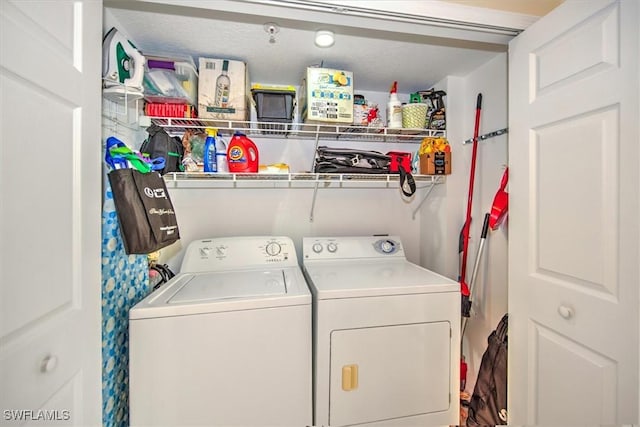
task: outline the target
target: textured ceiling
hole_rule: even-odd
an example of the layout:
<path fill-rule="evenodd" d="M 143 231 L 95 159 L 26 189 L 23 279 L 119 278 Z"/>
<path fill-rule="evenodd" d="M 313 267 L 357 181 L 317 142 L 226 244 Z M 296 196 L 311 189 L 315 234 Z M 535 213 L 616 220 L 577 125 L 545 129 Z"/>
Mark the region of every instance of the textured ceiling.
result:
<path fill-rule="evenodd" d="M 463 76 L 495 56 L 497 51 L 504 51 L 507 47 L 484 43 L 462 42 L 377 28 L 360 29 L 353 27 L 333 25 L 325 22 L 304 22 L 296 20 L 174 6 L 161 6 L 145 3 L 126 1 L 106 1 L 105 31 L 113 25 L 126 34 L 143 53 L 161 53 L 192 56 L 197 66 L 199 57 L 239 59 L 248 62 L 251 82 L 299 85 L 306 66 L 323 63 L 327 67 L 353 71 L 355 90 L 387 92 L 392 81 L 397 80 L 400 92 L 405 93 L 428 89 L 447 76 Z M 324 49 L 316 47 L 313 42 L 315 30 L 323 28 L 332 29 L 336 34 L 336 41 L 333 47 Z M 274 43 L 270 43 L 264 24 L 273 21 L 278 27 Z"/>

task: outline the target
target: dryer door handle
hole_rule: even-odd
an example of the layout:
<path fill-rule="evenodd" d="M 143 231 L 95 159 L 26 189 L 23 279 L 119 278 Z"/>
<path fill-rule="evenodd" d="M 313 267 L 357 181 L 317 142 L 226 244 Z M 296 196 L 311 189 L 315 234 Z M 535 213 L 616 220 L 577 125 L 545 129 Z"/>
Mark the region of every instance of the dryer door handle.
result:
<path fill-rule="evenodd" d="M 342 367 L 342 389 L 345 391 L 350 391 L 354 390 L 358 388 L 358 364 L 353 364 L 351 365 L 346 365 Z"/>

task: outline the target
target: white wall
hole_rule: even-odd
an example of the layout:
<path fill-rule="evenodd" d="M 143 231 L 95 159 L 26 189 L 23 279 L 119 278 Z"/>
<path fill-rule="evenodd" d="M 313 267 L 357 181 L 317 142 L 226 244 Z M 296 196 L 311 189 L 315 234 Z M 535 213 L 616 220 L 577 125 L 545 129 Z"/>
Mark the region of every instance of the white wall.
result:
<path fill-rule="evenodd" d="M 467 391 L 472 392 L 483 353 L 486 349 L 488 335 L 494 330 L 501 318 L 507 311 L 507 232 L 508 220 L 497 230 L 489 231 L 479 272 L 473 287 L 474 296 L 472 314 L 465 333 L 464 351 L 469 367 Z M 508 110 L 507 97 L 507 54 L 499 54 L 496 58 L 466 77 L 465 82 L 464 123 L 462 140 L 472 137 L 475 119 L 476 93 L 482 93 L 483 97 L 479 135 L 507 127 Z M 475 189 L 473 200 L 471 235 L 467 264 L 469 268 L 466 275 L 469 280 L 475 259 L 485 213 L 489 212 L 507 162 L 507 134 L 479 142 L 477 157 Z M 471 158 L 472 144 L 467 144 L 456 150 L 468 166 L 466 166 L 468 181 Z M 468 184 L 464 194 L 463 203 L 466 212 Z"/>
<path fill-rule="evenodd" d="M 452 150 L 451 163 L 452 174 L 447 176 L 445 185 L 437 185 L 420 212 L 424 226 L 421 232 L 421 264 L 426 267 L 457 281 L 459 272 L 458 251 L 458 238 L 464 219 L 464 213 L 462 201 L 466 200 L 466 193 L 468 185 L 469 164 L 465 156 L 465 149 L 460 143 L 464 135 L 465 92 L 464 79 L 460 77 L 449 77 L 436 85 L 436 89 L 443 90 L 447 93 L 445 100 L 447 124 L 447 137 Z"/>
<path fill-rule="evenodd" d="M 409 258 L 415 262 L 419 261 L 419 236 L 420 222 L 419 215 L 414 221 L 411 214 L 416 202 L 406 203 L 397 188 L 383 189 L 318 189 L 313 222 L 309 218 L 313 193 L 313 188 L 284 189 L 265 188 L 261 189 L 171 189 L 170 193 L 177 215 L 182 241 L 162 251 L 169 259 L 170 266 L 177 269 L 182 258 L 182 249 L 192 240 L 211 237 L 254 235 L 282 235 L 291 237 L 296 245 L 300 262 L 302 236 L 337 236 L 383 234 L 397 235 L 401 238 Z"/>
<path fill-rule="evenodd" d="M 447 92 L 447 135 L 452 151 L 452 174 L 447 177 L 445 185 L 437 186 L 421 210 L 421 265 L 458 281 L 459 269 L 459 237 L 466 216 L 472 149 L 472 144 L 462 144 L 463 141 L 473 137 L 477 94 L 482 93 L 483 99 L 479 134 L 483 134 L 507 127 L 507 54 L 498 54 L 495 58 L 469 75 L 462 77 L 451 76 L 435 86 Z M 473 309 L 466 329 L 463 351 L 468 364 L 467 391 L 472 394 L 482 356 L 487 346 L 487 338 L 507 310 L 507 238 L 505 221 L 500 229 L 488 233 L 484 254 L 474 288 Z M 470 280 L 480 238 L 484 213 L 489 212 L 507 161 L 507 139 L 505 135 L 479 142 L 472 205 L 472 217 L 467 264 L 467 284 Z"/>

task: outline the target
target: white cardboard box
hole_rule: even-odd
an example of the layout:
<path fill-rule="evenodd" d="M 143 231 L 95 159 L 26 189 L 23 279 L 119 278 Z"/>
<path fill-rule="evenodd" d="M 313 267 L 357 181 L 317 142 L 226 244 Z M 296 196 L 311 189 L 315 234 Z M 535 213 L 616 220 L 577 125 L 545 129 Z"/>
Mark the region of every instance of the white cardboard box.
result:
<path fill-rule="evenodd" d="M 300 93 L 301 116 L 304 123 L 353 123 L 353 73 L 349 71 L 321 68 L 308 67 L 304 76 Z"/>
<path fill-rule="evenodd" d="M 250 94 L 248 68 L 247 64 L 241 61 L 235 60 L 204 58 L 199 58 L 198 112 L 198 117 L 226 120 L 232 120 L 247 121 L 249 116 Z"/>

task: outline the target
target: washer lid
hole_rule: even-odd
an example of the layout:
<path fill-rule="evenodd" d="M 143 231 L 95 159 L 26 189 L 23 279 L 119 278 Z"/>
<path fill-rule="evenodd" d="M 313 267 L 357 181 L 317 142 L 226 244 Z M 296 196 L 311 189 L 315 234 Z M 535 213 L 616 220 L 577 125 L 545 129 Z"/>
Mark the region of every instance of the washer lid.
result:
<path fill-rule="evenodd" d="M 311 295 L 299 266 L 280 269 L 254 269 L 198 273 L 180 273 L 134 306 L 129 312 L 129 319 L 141 319 L 258 309 L 311 304 Z"/>
<path fill-rule="evenodd" d="M 305 262 L 304 266 L 310 287 L 314 290 L 318 299 L 327 299 L 426 293 L 439 292 L 459 292 L 459 284 L 453 280 L 405 260 L 393 260 L 385 262 L 375 261 L 363 261 L 342 260 L 338 261 L 327 261 Z"/>
<path fill-rule="evenodd" d="M 234 272 L 220 272 L 216 274 L 185 274 L 182 278 L 183 286 L 165 302 L 168 304 L 177 304 L 194 303 L 235 298 L 251 298 L 286 294 L 286 288 L 283 271 L 256 271 Z"/>

